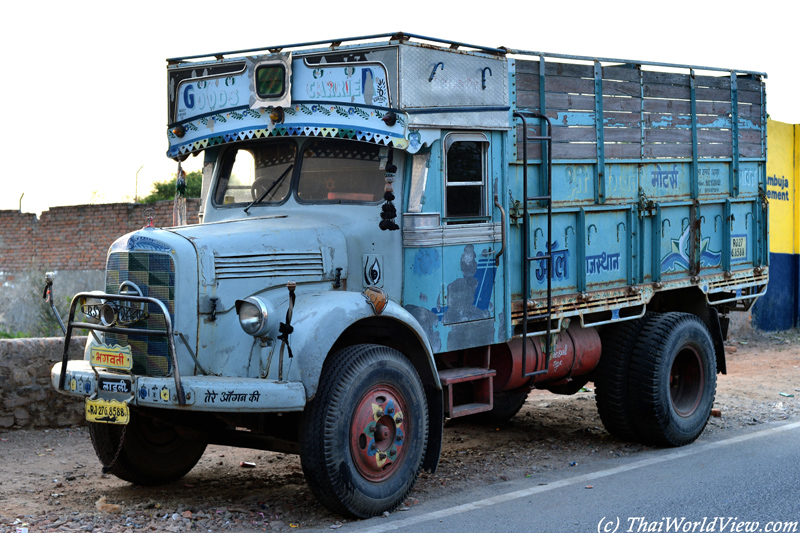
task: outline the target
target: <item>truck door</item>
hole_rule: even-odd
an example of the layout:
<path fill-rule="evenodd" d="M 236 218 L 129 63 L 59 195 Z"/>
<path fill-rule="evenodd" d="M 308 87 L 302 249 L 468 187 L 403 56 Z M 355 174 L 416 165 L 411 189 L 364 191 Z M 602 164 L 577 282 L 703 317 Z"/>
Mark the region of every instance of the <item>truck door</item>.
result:
<path fill-rule="evenodd" d="M 495 324 L 495 320 L 502 321 L 505 314 L 495 309 L 503 304 L 503 291 L 495 291 L 496 286 L 502 287 L 502 262 L 495 264 L 502 245 L 501 213 L 494 206 L 493 198 L 496 181 L 500 179 L 502 139 L 500 132 L 446 132 L 428 151 L 421 151 L 413 156 L 407 210 L 404 214 L 404 255 L 405 259 L 404 305 L 427 331 L 434 353 L 486 345 L 498 342 L 498 335 L 504 335 L 504 328 Z"/>
<path fill-rule="evenodd" d="M 445 304 L 442 319 L 444 326 L 477 322 L 469 328 L 470 345 L 491 344 L 494 334 L 496 265 L 494 256 L 500 251 L 498 220 L 494 221 L 492 195 L 493 144 L 489 133 L 477 132 L 450 132 L 445 135 L 442 142 L 443 198 L 442 224 L 443 286 Z M 448 349 L 456 348 L 449 343 Z"/>

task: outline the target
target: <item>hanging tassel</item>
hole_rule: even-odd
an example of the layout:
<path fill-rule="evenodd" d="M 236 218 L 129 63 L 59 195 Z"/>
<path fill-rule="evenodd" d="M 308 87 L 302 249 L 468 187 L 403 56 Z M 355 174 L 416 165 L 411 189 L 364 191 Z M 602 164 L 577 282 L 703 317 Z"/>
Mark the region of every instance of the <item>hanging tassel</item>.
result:
<path fill-rule="evenodd" d="M 382 205 L 381 220 L 379 224 L 380 230 L 398 231 L 399 227 L 395 221 L 397 214 L 393 201 L 395 197 L 393 193 L 393 183 L 395 179 L 395 175 L 397 168 L 393 163 L 393 150 L 390 148 L 386 169 L 385 178 L 386 182 L 384 196 L 385 203 Z"/>
<path fill-rule="evenodd" d="M 181 226 L 186 224 L 187 213 L 186 198 L 186 173 L 182 168 L 180 162 L 178 162 L 178 169 L 176 183 L 176 190 L 173 208 L 173 226 Z"/>

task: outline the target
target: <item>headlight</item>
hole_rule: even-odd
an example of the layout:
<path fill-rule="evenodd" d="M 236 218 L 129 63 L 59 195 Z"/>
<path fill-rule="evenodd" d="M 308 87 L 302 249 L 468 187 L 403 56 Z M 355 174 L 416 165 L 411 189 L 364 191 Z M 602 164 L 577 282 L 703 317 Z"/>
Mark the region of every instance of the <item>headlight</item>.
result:
<path fill-rule="evenodd" d="M 246 333 L 255 337 L 262 337 L 266 335 L 271 328 L 269 317 L 275 313 L 274 307 L 268 302 L 256 297 L 249 297 L 243 300 L 237 300 L 235 303 L 235 308 L 239 318 L 240 325 Z"/>
<path fill-rule="evenodd" d="M 99 313 L 100 322 L 105 326 L 110 327 L 114 325 L 117 321 L 117 314 L 116 307 L 109 303 L 105 303 L 100 306 Z"/>

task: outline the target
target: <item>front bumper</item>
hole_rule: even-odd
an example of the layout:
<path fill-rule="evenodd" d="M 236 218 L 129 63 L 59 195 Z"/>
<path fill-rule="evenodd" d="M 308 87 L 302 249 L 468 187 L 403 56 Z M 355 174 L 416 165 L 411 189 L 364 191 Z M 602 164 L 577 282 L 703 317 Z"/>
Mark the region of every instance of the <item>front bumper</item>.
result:
<path fill-rule="evenodd" d="M 180 405 L 174 378 L 170 377 L 131 376 L 92 368 L 87 360 L 72 360 L 67 363 L 64 390 L 58 389 L 63 363 L 56 363 L 51 370 L 51 383 L 60 393 L 78 397 L 88 397 L 98 394 L 102 397 L 107 391 L 98 390 L 98 378 L 117 387 L 121 380 L 130 382 L 130 405 L 209 412 L 283 412 L 302 411 L 305 405 L 305 389 L 301 382 L 280 382 L 262 379 L 209 376 L 183 376 L 181 381 L 185 394 L 185 405 Z"/>

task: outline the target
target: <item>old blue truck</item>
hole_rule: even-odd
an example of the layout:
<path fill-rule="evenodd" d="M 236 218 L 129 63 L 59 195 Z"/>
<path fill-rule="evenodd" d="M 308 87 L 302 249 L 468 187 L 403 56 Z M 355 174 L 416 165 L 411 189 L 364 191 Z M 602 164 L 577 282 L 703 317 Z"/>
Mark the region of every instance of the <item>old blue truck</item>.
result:
<path fill-rule="evenodd" d="M 599 413 L 608 431 L 617 438 L 666 446 L 690 444 L 704 430 L 714 401 L 717 373 L 725 373 L 725 340 L 731 312 L 747 310 L 768 285 L 765 73 L 494 48 L 398 33 L 168 59 L 168 156 L 178 162 L 203 153 L 203 204 L 200 223 L 158 228 L 159 221 L 118 239 L 108 250 L 106 287 L 74 296 L 65 327 L 67 340 L 79 329 L 91 332 L 83 360 L 64 360 L 52 368 L 52 383 L 63 394 L 85 397 L 93 444 L 105 470 L 136 485 L 171 483 L 193 468 L 209 442 L 299 454 L 308 484 L 322 504 L 343 515 L 367 517 L 395 509 L 408 494 L 421 470 L 436 470 L 442 443 L 443 419 L 470 415 L 495 422 L 515 416 L 533 387 L 571 395 L 593 380 Z"/>

